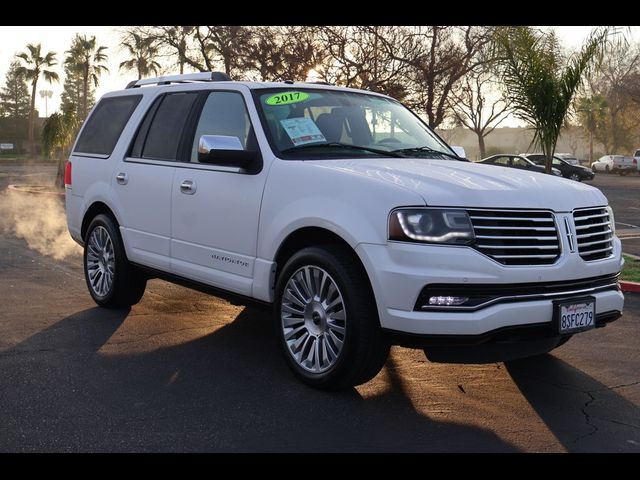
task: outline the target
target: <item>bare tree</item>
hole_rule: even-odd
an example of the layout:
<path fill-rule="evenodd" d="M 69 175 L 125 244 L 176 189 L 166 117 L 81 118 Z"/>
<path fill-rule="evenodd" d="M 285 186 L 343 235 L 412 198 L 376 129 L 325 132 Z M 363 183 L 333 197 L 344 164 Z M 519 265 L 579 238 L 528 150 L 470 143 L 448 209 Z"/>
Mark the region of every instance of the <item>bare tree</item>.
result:
<path fill-rule="evenodd" d="M 350 87 L 361 88 L 388 94 L 402 100 L 406 95 L 409 65 L 406 59 L 414 57 L 417 45 L 413 37 L 404 37 L 404 30 L 398 27 L 377 26 L 340 27 L 320 27 L 318 39 L 326 50 L 326 57 L 321 74 L 329 82 Z"/>
<path fill-rule="evenodd" d="M 247 47 L 245 61 L 243 65 L 245 76 L 262 81 L 282 81 L 287 80 L 304 81 L 311 70 L 322 64 L 325 56 L 323 46 L 315 38 L 317 27 L 296 26 L 250 27 L 251 38 Z"/>
<path fill-rule="evenodd" d="M 157 55 L 158 59 L 164 58 L 168 60 L 171 65 L 177 65 L 181 74 L 183 74 L 186 66 L 201 71 L 205 70 L 202 63 L 197 60 L 197 52 L 193 52 L 192 41 L 192 36 L 195 27 L 191 26 L 134 26 L 127 27 L 121 31 L 121 35 L 135 34 L 156 44 L 159 48 Z"/>
<path fill-rule="evenodd" d="M 474 132 L 478 140 L 480 158 L 486 157 L 485 137 L 491 133 L 495 128 L 507 118 L 509 107 L 509 102 L 499 90 L 491 74 L 485 70 L 480 69 L 475 72 L 469 72 L 456 89 L 451 92 L 448 101 L 452 112 L 457 123 Z"/>
<path fill-rule="evenodd" d="M 607 116 L 605 117 L 604 128 L 600 128 L 595 132 L 595 136 L 607 149 L 611 153 L 617 153 L 622 148 L 631 148 L 633 139 L 634 131 L 640 127 L 640 119 L 637 114 L 637 108 L 629 91 L 629 85 L 635 76 L 640 75 L 640 46 L 630 44 L 626 38 L 621 36 L 611 43 L 605 52 L 600 67 L 590 83 L 590 89 L 596 95 L 600 95 L 605 99 Z"/>
<path fill-rule="evenodd" d="M 401 35 L 420 47 L 394 53 L 394 58 L 400 59 L 411 68 L 410 76 L 412 91 L 410 104 L 426 114 L 429 125 L 433 128 L 439 126 L 445 119 L 449 111 L 449 97 L 458 81 L 473 70 L 491 60 L 482 54 L 492 39 L 493 28 L 478 26 L 427 26 L 425 27 L 405 27 L 400 29 Z"/>

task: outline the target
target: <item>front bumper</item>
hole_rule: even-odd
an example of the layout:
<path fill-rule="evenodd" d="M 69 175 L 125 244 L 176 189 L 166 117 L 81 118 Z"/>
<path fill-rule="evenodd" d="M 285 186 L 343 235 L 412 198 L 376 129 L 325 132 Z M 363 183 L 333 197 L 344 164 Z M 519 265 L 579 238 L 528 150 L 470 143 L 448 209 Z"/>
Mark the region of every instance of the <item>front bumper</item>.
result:
<path fill-rule="evenodd" d="M 505 266 L 475 250 L 467 247 L 390 243 L 386 245 L 360 244 L 356 250 L 368 273 L 375 295 L 381 325 L 383 329 L 418 335 L 482 335 L 502 328 L 551 323 L 553 312 L 552 298 L 534 298 L 530 300 L 502 303 L 494 303 L 473 311 L 416 311 L 416 304 L 424 287 L 431 284 L 473 285 L 510 284 L 541 284 L 607 276 L 618 273 L 622 266 L 620 239 L 614 238 L 612 258 L 586 262 L 576 253 L 569 253 L 567 248 L 554 265 L 522 266 Z M 618 289 L 590 292 L 596 299 L 596 315 L 623 311 L 624 297 Z"/>

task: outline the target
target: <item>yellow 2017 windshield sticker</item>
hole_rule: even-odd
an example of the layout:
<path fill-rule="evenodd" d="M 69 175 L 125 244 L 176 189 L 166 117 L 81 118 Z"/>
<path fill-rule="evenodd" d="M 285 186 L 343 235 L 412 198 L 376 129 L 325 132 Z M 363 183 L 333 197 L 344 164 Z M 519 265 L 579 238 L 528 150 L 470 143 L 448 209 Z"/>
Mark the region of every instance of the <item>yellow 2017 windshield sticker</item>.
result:
<path fill-rule="evenodd" d="M 309 98 L 309 93 L 290 91 L 276 94 L 269 97 L 264 102 L 269 105 L 284 105 L 296 103 L 304 101 Z"/>

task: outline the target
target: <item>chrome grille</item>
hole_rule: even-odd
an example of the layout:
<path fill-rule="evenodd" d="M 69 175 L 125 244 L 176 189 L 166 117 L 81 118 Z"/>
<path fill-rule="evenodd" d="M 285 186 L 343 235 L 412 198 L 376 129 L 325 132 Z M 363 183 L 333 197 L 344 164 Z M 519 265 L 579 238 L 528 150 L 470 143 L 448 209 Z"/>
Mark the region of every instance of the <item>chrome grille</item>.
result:
<path fill-rule="evenodd" d="M 555 220 L 551 212 L 543 211 L 486 210 L 467 210 L 473 226 L 476 240 L 474 248 L 504 265 L 537 265 L 554 263 L 560 254 L 560 247 Z"/>
<path fill-rule="evenodd" d="M 605 207 L 599 207 L 597 208 L 581 209 L 573 212 L 579 255 L 586 261 L 590 261 L 609 257 L 612 253 L 613 249 L 613 232 L 611 228 L 609 213 Z"/>

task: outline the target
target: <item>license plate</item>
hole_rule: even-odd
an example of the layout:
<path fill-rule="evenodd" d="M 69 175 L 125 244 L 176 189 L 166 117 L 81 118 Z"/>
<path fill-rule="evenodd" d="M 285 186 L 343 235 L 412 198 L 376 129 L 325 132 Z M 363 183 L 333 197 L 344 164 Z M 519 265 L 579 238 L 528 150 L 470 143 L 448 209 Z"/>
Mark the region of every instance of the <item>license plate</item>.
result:
<path fill-rule="evenodd" d="M 579 332 L 591 329 L 595 327 L 595 297 L 579 298 L 554 302 L 555 314 L 559 334 L 566 334 Z"/>

